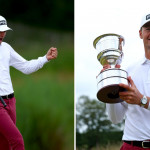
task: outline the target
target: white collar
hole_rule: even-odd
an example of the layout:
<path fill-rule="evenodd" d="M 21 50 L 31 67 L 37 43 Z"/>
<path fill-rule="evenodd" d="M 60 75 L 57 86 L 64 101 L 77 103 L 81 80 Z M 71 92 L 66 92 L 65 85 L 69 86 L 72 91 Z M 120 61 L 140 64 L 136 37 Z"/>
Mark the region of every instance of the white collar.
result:
<path fill-rule="evenodd" d="M 147 59 L 144 55 L 143 60 L 142 58 L 140 63 L 143 64 L 141 65 L 148 64 L 150 65 L 150 59 Z"/>

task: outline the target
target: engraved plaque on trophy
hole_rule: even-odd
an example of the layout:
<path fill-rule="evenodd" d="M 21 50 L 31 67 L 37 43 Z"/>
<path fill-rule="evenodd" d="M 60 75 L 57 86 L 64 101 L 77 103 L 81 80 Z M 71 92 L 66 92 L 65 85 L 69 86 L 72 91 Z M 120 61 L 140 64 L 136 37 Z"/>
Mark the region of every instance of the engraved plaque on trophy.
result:
<path fill-rule="evenodd" d="M 121 91 L 125 91 L 125 89 L 121 87 L 119 87 L 119 83 L 127 84 L 128 86 L 128 82 L 127 77 L 128 75 L 126 71 L 120 68 L 115 68 L 116 63 L 117 64 L 120 64 L 122 60 L 123 52 L 122 48 L 125 42 L 123 36 L 116 34 L 111 33 L 109 34 L 104 34 L 96 38 L 93 43 L 95 49 L 99 51 L 98 52 L 97 58 L 99 62 L 100 62 L 102 66 L 107 65 L 109 64 L 111 67 L 99 73 L 99 74 L 97 77 L 97 88 L 98 86 L 97 98 L 101 101 L 107 103 L 118 103 L 123 101 L 119 98 L 119 92 Z"/>

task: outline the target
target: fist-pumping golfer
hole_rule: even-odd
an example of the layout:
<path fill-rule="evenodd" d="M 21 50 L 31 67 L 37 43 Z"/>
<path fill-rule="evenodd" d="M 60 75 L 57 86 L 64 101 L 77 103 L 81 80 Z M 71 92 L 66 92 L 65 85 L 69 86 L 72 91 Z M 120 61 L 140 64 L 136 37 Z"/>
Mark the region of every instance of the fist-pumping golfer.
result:
<path fill-rule="evenodd" d="M 25 74 L 29 74 L 36 71 L 41 68 L 42 68 L 44 64 L 51 60 L 56 58 L 57 56 L 57 48 L 51 47 L 48 51 L 46 55 L 37 59 L 32 60 L 28 61 L 26 60 L 17 53 L 10 45 L 5 42 L 3 42 L 4 37 L 6 36 L 6 32 L 7 30 L 11 30 L 7 25 L 6 19 L 4 17 L 0 16 L 0 150 L 24 150 L 24 143 L 23 138 L 21 134 L 16 126 L 16 111 L 15 104 L 16 100 L 14 96 L 14 92 L 11 80 L 9 67 L 11 66 L 24 73 Z"/>

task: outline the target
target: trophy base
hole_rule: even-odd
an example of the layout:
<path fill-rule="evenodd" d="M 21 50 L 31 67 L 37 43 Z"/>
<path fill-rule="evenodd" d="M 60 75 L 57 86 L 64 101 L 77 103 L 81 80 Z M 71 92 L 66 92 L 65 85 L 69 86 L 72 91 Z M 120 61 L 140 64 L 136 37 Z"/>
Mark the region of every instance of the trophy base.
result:
<path fill-rule="evenodd" d="M 127 90 L 119 86 L 119 83 L 122 83 L 128 85 L 127 75 L 128 77 L 128 75 L 126 71 L 121 69 L 115 68 L 112 69 L 108 69 L 100 73 L 98 77 L 97 76 L 98 85 L 97 83 L 98 88 L 97 97 L 100 101 L 107 103 L 118 103 L 123 101 L 119 98 L 119 92 Z"/>
<path fill-rule="evenodd" d="M 118 103 L 124 101 L 119 98 L 119 92 L 125 91 L 127 90 L 121 87 L 120 88 L 118 84 L 114 84 L 112 85 L 111 85 L 104 87 L 99 90 L 97 94 L 97 98 L 101 101 L 105 103 Z"/>

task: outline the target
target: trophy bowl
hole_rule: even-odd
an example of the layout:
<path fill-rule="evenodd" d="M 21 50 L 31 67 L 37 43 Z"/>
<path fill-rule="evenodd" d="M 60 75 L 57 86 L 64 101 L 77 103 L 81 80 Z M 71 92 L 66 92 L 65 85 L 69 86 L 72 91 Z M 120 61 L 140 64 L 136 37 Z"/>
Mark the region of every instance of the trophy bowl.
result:
<path fill-rule="evenodd" d="M 122 47 L 125 43 L 125 40 L 123 36 L 117 34 L 111 33 L 107 33 L 109 34 L 104 34 L 100 36 L 99 36 L 94 40 L 93 44 L 94 48 L 95 48 L 99 51 L 98 52 L 104 51 L 103 50 L 107 49 L 111 50 L 110 49 L 116 50 L 116 49 L 120 50 L 122 49 L 121 45 Z"/>
<path fill-rule="evenodd" d="M 95 39 L 93 43 L 94 47 L 98 50 L 97 60 L 100 62 L 102 66 L 106 65 L 110 65 L 112 67 L 108 69 L 107 69 L 102 72 L 101 71 L 97 77 L 97 89 L 98 87 L 97 98 L 101 101 L 107 103 L 118 103 L 123 101 L 119 98 L 119 92 L 121 91 L 125 91 L 126 89 L 119 87 L 119 83 L 122 83 L 128 85 L 128 81 L 127 79 L 128 73 L 124 70 L 119 68 L 115 68 L 115 65 L 121 63 L 123 54 L 122 47 L 124 45 L 125 41 L 123 37 L 120 35 L 111 33 L 109 34 L 105 34 L 100 36 Z"/>
<path fill-rule="evenodd" d="M 123 55 L 122 51 L 118 50 L 111 50 L 107 51 L 109 50 L 105 50 L 101 52 L 100 52 L 97 57 L 97 58 L 100 62 L 102 65 L 111 64 L 111 65 L 115 65 L 118 60 L 121 60 L 118 58 L 121 58 L 122 53 Z"/>

